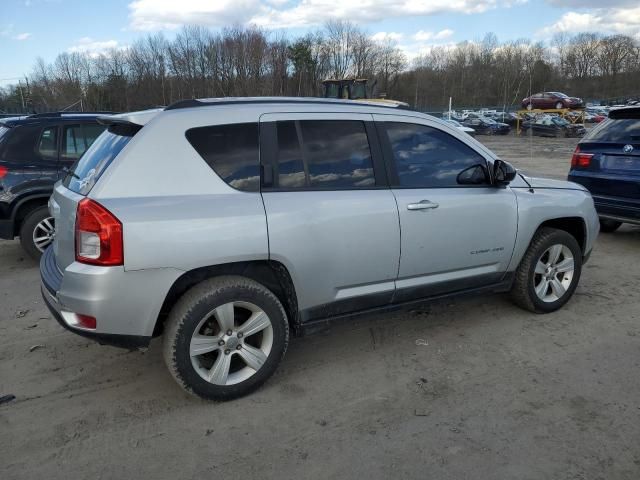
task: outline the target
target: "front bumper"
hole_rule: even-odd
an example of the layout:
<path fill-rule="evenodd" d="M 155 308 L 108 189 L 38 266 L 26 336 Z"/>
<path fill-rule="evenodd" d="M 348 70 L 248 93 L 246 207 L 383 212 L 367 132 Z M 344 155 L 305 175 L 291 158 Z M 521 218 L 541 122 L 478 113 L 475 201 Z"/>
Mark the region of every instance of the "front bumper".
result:
<path fill-rule="evenodd" d="M 61 272 L 57 266 L 53 246 L 43 253 L 40 264 L 42 294 L 48 308 L 59 323 L 65 328 L 79 335 L 94 339 L 100 343 L 128 348 L 140 348 L 148 346 L 163 302 L 171 286 L 182 272 L 174 269 L 155 269 L 126 272 L 123 267 L 101 267 L 81 264 L 74 262 Z M 71 321 L 76 313 L 94 317 L 98 322 L 95 330 L 78 327 Z"/>

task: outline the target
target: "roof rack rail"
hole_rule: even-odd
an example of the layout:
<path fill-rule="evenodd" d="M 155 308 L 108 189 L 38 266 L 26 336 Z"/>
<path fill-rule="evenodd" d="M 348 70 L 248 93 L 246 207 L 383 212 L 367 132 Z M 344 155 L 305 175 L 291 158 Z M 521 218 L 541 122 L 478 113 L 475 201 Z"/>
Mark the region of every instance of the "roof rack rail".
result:
<path fill-rule="evenodd" d="M 93 115 L 97 114 L 104 115 L 110 115 L 118 112 L 106 111 L 58 111 L 56 112 L 45 112 L 28 115 L 28 118 L 50 118 L 61 117 L 64 115 Z"/>
<path fill-rule="evenodd" d="M 296 104 L 323 104 L 321 105 L 334 104 L 368 107 L 372 106 L 404 109 L 402 106 L 377 102 L 373 99 L 369 102 L 365 99 L 361 101 L 337 99 L 329 99 L 314 97 L 230 97 L 226 98 L 196 99 L 181 100 L 173 103 L 166 107 L 164 111 L 197 107 L 248 104 L 266 104 L 273 103 Z"/>

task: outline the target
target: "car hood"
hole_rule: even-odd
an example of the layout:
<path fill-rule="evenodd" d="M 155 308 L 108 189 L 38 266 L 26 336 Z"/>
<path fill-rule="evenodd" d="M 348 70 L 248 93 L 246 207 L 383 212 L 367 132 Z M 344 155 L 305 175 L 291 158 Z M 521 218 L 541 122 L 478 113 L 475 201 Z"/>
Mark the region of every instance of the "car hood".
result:
<path fill-rule="evenodd" d="M 585 191 L 587 189 L 581 185 L 571 182 L 563 180 L 559 180 L 546 178 L 529 176 L 520 172 L 519 173 L 521 176 L 532 188 L 537 189 L 560 189 L 581 190 Z"/>

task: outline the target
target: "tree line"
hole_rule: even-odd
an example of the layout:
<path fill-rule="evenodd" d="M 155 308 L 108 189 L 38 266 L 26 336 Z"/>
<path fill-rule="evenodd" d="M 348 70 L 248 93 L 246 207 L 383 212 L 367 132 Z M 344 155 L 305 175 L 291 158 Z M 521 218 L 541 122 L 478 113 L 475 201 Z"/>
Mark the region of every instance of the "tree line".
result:
<path fill-rule="evenodd" d="M 234 96 L 321 96 L 323 79 L 348 77 L 369 78 L 370 95 L 403 100 L 423 111 L 438 111 L 446 107 L 450 96 L 458 106 L 498 106 L 512 108 L 531 92 L 554 90 L 591 99 L 600 99 L 640 94 L 640 48 L 633 38 L 622 35 L 601 35 L 593 33 L 558 34 L 547 44 L 525 39 L 500 43 L 494 34 L 488 34 L 480 41 L 467 41 L 452 45 L 431 47 L 410 62 L 396 43 L 390 40 L 376 41 L 366 31 L 348 21 L 331 21 L 318 30 L 293 39 L 254 27 L 232 27 L 216 32 L 197 26 L 186 26 L 170 41 L 160 34 L 145 36 L 127 48 L 113 49 L 101 54 L 74 52 L 60 53 L 51 64 L 37 58 L 33 71 L 17 84 L 0 89 L 0 110 L 11 113 L 54 111 L 62 109 L 128 111 L 169 104 L 180 99 Z"/>

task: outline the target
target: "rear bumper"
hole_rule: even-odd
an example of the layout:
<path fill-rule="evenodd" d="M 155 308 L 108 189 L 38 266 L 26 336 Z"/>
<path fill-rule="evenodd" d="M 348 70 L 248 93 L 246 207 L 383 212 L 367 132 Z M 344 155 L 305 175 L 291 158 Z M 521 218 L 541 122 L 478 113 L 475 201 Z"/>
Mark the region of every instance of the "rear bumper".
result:
<path fill-rule="evenodd" d="M 57 267 L 53 248 L 49 247 L 44 253 L 40 262 L 41 286 L 42 294 L 46 304 L 52 314 L 63 327 L 79 335 L 94 339 L 100 343 L 128 348 L 137 348 L 146 347 L 149 343 L 163 302 L 171 286 L 182 272 L 172 269 L 157 269 L 126 272 L 123 267 L 102 267 L 73 263 L 62 272 Z M 94 317 L 98 323 L 95 330 L 78 327 L 70 321 L 76 313 Z"/>
<path fill-rule="evenodd" d="M 0 239 L 4 239 L 11 240 L 15 237 L 14 232 L 14 223 L 11 219 L 4 220 L 0 219 Z"/>

